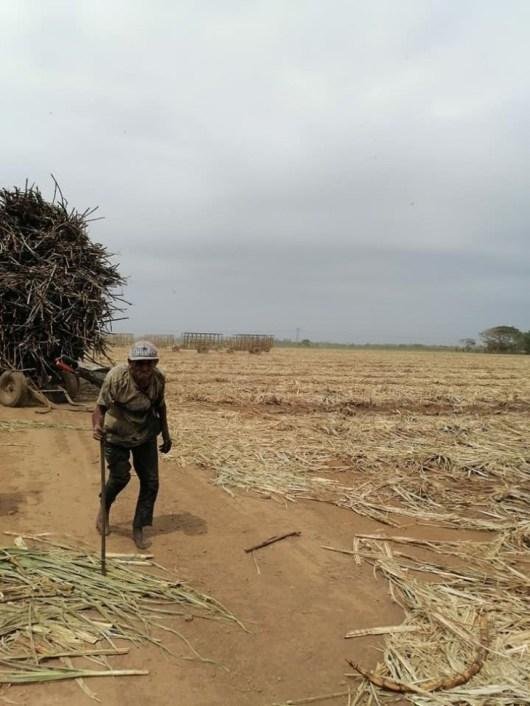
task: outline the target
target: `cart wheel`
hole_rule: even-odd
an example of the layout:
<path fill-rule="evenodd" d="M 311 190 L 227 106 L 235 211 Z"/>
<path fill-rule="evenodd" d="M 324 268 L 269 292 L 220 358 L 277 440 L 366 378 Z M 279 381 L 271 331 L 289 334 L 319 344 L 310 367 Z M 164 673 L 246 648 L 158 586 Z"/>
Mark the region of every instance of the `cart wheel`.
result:
<path fill-rule="evenodd" d="M 80 388 L 80 382 L 78 376 L 70 372 L 64 371 L 63 370 L 62 375 L 63 386 L 68 394 L 73 401 L 78 397 Z"/>
<path fill-rule="evenodd" d="M 0 377 L 0 403 L 8 407 L 16 407 L 22 404 L 26 396 L 28 387 L 26 379 L 23 373 L 11 371 L 5 371 Z"/>

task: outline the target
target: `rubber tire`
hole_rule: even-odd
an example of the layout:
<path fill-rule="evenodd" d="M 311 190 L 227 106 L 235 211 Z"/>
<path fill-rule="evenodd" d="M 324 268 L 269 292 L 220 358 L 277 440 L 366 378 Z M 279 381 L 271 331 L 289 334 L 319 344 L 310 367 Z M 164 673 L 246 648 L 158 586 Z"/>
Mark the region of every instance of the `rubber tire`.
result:
<path fill-rule="evenodd" d="M 0 377 L 0 404 L 9 407 L 16 407 L 21 405 L 25 401 L 28 387 L 26 379 L 23 373 L 12 371 L 5 371 Z"/>
<path fill-rule="evenodd" d="M 73 373 L 65 371 L 62 371 L 62 376 L 63 386 L 71 399 L 75 401 L 79 395 L 80 387 L 80 382 L 78 377 Z"/>

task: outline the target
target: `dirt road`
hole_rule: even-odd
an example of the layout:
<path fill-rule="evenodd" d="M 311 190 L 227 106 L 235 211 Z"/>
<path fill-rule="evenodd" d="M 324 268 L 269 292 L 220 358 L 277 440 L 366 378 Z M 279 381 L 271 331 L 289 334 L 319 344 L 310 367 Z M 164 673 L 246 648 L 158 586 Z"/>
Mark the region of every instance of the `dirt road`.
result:
<path fill-rule="evenodd" d="M 346 656 L 373 665 L 378 655 L 376 637 L 346 642 L 343 638 L 348 629 L 399 622 L 400 610 L 390 602 L 383 580 L 374 578 L 369 566 L 357 567 L 346 557 L 323 550 L 320 545 L 350 546 L 354 531 L 373 531 L 377 524 L 323 503 L 280 503 L 244 495 L 233 497 L 211 484 L 205 472 L 192 467 L 180 469 L 173 463 L 161 462 L 161 488 L 153 532 L 155 558 L 198 589 L 219 599 L 246 625 L 248 633 L 232 624 L 196 619 L 174 624 L 203 656 L 215 660 L 218 666 L 168 657 L 154 647 L 133 647 L 127 656 L 113 660 L 113 665 L 150 669 L 147 677 L 93 679 L 88 686 L 109 706 L 127 703 L 185 706 L 258 706 L 345 689 Z M 30 408 L 12 410 L 0 407 L 0 452 L 2 476 L 0 499 L 0 531 L 60 533 L 99 547 L 94 522 L 98 504 L 98 444 L 91 439 L 88 413 L 59 410 L 42 416 Z M 90 699 L 71 681 L 47 685 L 13 687 L 2 693 L 20 704 L 67 705 L 90 703 Z M 134 549 L 129 537 L 129 526 L 136 498 L 137 482 L 134 478 L 113 509 L 108 551 L 128 552 Z M 255 552 L 255 560 L 243 549 L 277 533 L 298 530 L 303 534 Z M 168 644 L 182 656 L 190 654 L 181 641 L 168 638 Z M 5 429 L 6 422 L 29 426 Z M 10 544 L 10 536 L 3 535 L 2 544 Z"/>

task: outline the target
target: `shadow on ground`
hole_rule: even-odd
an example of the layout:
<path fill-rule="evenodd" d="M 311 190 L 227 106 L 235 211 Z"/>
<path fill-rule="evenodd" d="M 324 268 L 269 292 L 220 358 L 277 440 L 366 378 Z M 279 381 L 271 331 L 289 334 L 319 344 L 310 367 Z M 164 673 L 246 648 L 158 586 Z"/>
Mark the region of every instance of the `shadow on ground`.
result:
<path fill-rule="evenodd" d="M 153 536 L 158 535 L 169 534 L 175 532 L 182 532 L 187 535 L 199 535 L 208 533 L 208 527 L 205 520 L 189 512 L 182 512 L 180 513 L 168 514 L 155 517 L 152 529 L 149 534 Z M 131 532 L 131 525 L 123 523 L 115 525 L 111 521 L 111 529 L 116 535 L 129 536 Z"/>

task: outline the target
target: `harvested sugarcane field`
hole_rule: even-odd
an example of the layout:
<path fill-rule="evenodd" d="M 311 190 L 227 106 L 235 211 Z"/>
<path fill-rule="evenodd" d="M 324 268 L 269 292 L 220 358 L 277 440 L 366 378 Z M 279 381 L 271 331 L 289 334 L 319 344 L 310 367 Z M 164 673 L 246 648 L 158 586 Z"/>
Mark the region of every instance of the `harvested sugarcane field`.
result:
<path fill-rule="evenodd" d="M 92 437 L 91 415 L 98 389 L 83 380 L 77 403 L 0 407 L 0 448 L 3 484 L 0 493 L 0 702 L 47 705 L 101 703 L 255 706 L 417 704 L 509 705 L 530 703 L 530 360 L 529 356 L 430 351 L 280 347 L 255 355 L 236 350 L 176 350 L 160 347 L 160 367 L 166 375 L 166 399 L 173 446 L 160 460 L 160 490 L 147 551 L 136 550 L 129 537 L 138 484 L 134 478 L 110 513 L 110 533 L 106 540 L 106 574 L 100 571 L 100 538 L 94 526 L 99 505 L 99 445 Z M 128 348 L 114 346 L 108 351 L 112 361 L 125 362 Z"/>
<path fill-rule="evenodd" d="M 0 195 L 0 706 L 424 706 L 530 706 L 530 201 L 528 197 L 528 127 L 530 123 L 530 2 L 385 0 L 262 2 L 0 0 L 2 98 Z"/>

